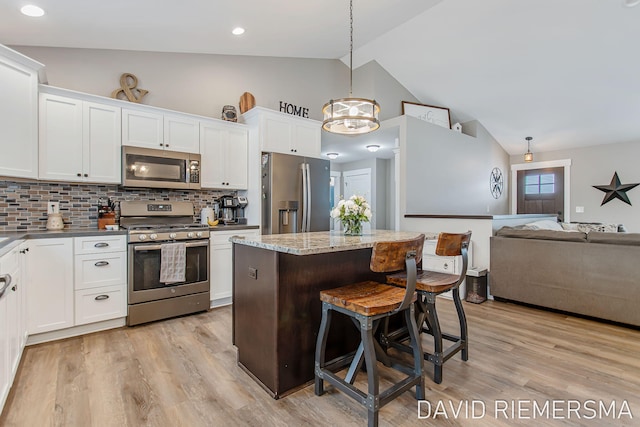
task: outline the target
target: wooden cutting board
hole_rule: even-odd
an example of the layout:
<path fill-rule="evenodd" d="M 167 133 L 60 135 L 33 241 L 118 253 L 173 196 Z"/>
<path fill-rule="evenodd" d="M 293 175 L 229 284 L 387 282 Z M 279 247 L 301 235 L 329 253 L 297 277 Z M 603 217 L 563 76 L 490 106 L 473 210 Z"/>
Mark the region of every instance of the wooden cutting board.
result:
<path fill-rule="evenodd" d="M 246 92 L 241 95 L 239 104 L 240 110 L 241 115 L 255 106 L 255 100 L 254 96 L 250 93 Z"/>

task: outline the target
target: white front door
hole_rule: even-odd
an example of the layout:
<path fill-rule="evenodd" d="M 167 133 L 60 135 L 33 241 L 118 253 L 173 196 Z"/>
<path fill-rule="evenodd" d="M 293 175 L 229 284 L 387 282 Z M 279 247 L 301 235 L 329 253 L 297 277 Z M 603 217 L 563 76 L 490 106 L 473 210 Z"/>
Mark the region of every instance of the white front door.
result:
<path fill-rule="evenodd" d="M 371 168 L 366 169 L 352 170 L 343 172 L 344 186 L 344 198 L 347 199 L 353 195 L 363 196 L 367 200 L 373 212 L 372 222 L 363 224 L 363 232 L 371 231 L 371 228 L 375 228 L 376 215 L 375 214 L 375 201 L 372 197 L 371 184 Z"/>

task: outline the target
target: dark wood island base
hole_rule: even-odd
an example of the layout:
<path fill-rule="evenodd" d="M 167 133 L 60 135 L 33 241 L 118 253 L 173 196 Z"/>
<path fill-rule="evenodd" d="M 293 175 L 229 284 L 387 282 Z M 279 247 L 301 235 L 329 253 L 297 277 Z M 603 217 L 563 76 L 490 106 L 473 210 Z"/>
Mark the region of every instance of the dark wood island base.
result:
<path fill-rule="evenodd" d="M 364 280 L 385 280 L 384 275 L 371 272 L 369 265 L 373 243 L 364 246 L 361 241 L 392 240 L 414 237 L 420 233 L 404 233 L 378 230 L 369 239 L 340 237 L 343 247 L 336 248 L 333 234 L 330 247 L 324 252 L 316 247 L 301 254 L 283 253 L 282 248 L 270 249 L 254 246 L 249 242 L 232 238 L 234 263 L 233 274 L 233 343 L 237 348 L 237 363 L 276 399 L 284 396 L 310 383 L 314 378 L 314 357 L 316 341 L 321 319 L 320 291 Z M 361 338 L 359 332 L 345 315 L 336 315 L 332 323 L 327 348 L 327 361 L 355 351 Z M 299 233 L 299 239 L 304 235 L 330 235 L 328 231 L 313 233 Z M 278 236 L 261 236 L 261 245 L 273 239 Z M 349 245 L 349 240 L 357 243 Z"/>

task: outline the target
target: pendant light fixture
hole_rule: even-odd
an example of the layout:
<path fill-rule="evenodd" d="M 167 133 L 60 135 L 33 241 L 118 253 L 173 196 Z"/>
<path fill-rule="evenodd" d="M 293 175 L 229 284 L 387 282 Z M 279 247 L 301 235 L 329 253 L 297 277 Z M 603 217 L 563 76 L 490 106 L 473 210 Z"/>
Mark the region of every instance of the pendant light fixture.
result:
<path fill-rule="evenodd" d="M 378 129 L 380 125 L 378 119 L 380 108 L 378 103 L 374 100 L 352 97 L 353 53 L 353 0 L 350 0 L 350 82 L 349 97 L 331 100 L 323 106 L 323 112 L 324 118 L 323 125 L 323 129 L 332 133 L 347 135 L 355 135 L 364 134 Z"/>
<path fill-rule="evenodd" d="M 524 161 L 528 163 L 533 161 L 533 154 L 530 150 L 530 143 L 533 138 L 529 136 L 525 138 L 527 142 L 527 151 L 524 155 Z"/>

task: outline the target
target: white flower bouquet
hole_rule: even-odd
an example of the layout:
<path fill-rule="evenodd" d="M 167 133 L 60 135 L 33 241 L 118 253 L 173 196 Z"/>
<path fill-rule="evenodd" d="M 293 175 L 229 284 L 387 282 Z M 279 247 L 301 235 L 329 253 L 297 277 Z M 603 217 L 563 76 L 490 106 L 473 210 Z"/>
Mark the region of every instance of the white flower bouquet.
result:
<path fill-rule="evenodd" d="M 372 211 L 367 201 L 363 196 L 353 195 L 347 200 L 341 199 L 335 208 L 331 212 L 331 217 L 340 220 L 343 226 L 346 235 L 362 235 L 362 223 L 371 221 L 372 215 Z"/>

